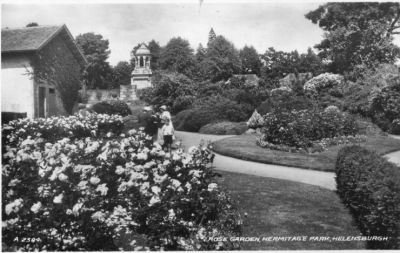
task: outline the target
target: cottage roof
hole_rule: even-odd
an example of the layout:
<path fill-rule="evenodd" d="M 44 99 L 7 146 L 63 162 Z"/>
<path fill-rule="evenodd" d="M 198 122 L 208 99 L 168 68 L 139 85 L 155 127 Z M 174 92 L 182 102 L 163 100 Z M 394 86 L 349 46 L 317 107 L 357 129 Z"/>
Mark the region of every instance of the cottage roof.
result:
<path fill-rule="evenodd" d="M 31 27 L 17 28 L 13 29 L 5 28 L 1 30 L 1 53 L 10 53 L 33 52 L 41 50 L 45 46 L 53 39 L 58 35 L 63 35 L 63 37 L 66 41 L 68 46 L 81 63 L 84 64 L 86 63 L 86 59 L 76 44 L 73 38 L 66 25 L 59 26 L 43 26 Z"/>

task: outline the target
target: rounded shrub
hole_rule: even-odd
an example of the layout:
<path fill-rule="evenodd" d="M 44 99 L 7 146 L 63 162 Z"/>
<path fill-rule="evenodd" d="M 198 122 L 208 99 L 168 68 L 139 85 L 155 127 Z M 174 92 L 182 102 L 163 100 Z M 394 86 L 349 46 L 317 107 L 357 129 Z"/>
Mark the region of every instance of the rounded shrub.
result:
<path fill-rule="evenodd" d="M 107 102 L 112 105 L 116 114 L 123 116 L 131 115 L 132 113 L 131 109 L 129 108 L 128 104 L 122 101 L 114 100 L 116 101 L 113 101 Z"/>
<path fill-rule="evenodd" d="M 103 101 L 98 103 L 97 103 L 92 106 L 92 110 L 100 114 L 109 114 L 107 115 L 117 114 L 122 116 L 126 116 L 132 114 L 132 113 L 129 107 L 125 102 L 121 101 Z"/>
<path fill-rule="evenodd" d="M 400 249 L 400 243 L 400 168 L 374 152 L 358 146 L 348 146 L 341 149 L 338 154 L 336 164 L 336 174 L 337 192 L 343 202 L 350 210 L 362 234 L 366 236 L 379 236 L 388 237 L 388 240 L 376 241 L 367 241 L 367 247 L 371 249 Z"/>
<path fill-rule="evenodd" d="M 93 111 L 99 114 L 107 114 L 109 115 L 116 114 L 114 108 L 110 103 L 104 101 L 102 102 L 101 102 L 94 104 L 91 108 Z"/>
<path fill-rule="evenodd" d="M 181 127 L 182 130 L 192 132 L 198 132 L 202 126 L 207 125 L 207 124 L 221 120 L 215 112 L 211 112 L 204 110 L 200 110 L 196 109 L 194 110 L 190 110 L 191 112 L 190 114 L 186 115 L 186 118 L 182 124 Z"/>
<path fill-rule="evenodd" d="M 221 122 L 211 123 L 200 128 L 199 133 L 207 134 L 224 135 L 239 135 L 245 133 L 248 128 L 246 123 L 244 122 L 234 122 L 225 121 Z"/>

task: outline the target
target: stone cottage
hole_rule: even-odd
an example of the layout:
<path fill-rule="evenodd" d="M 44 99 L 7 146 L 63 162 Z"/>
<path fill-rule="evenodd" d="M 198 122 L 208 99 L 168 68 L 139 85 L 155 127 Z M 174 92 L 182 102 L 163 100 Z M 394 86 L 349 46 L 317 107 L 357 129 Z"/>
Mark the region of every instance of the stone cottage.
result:
<path fill-rule="evenodd" d="M 1 109 L 4 122 L 4 117 L 26 116 L 31 118 L 40 117 L 48 117 L 54 115 L 63 115 L 71 113 L 77 98 L 80 86 L 81 74 L 83 69 L 87 62 L 84 56 L 76 44 L 71 34 L 65 25 L 59 26 L 43 26 L 18 28 L 14 29 L 4 28 L 1 32 L 1 53 L 2 55 L 1 66 L 2 75 L 1 80 Z"/>

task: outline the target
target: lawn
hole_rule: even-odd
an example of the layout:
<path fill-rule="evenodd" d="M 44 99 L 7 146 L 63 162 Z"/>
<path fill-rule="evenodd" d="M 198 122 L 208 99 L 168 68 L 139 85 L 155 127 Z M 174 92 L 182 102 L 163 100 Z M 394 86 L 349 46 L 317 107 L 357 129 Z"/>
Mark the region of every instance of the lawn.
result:
<path fill-rule="evenodd" d="M 214 142 L 214 151 L 220 154 L 246 160 L 269 164 L 274 164 L 309 169 L 324 171 L 334 171 L 337 153 L 342 146 L 334 146 L 323 152 L 319 153 L 293 153 L 262 148 L 256 144 L 256 135 L 240 135 L 227 138 Z M 366 143 L 359 144 L 383 155 L 395 151 L 400 150 L 400 140 L 384 136 L 369 136 Z"/>
<path fill-rule="evenodd" d="M 306 236 L 332 237 L 343 236 L 359 236 L 360 232 L 356 228 L 348 211 L 343 205 L 335 192 L 315 186 L 283 180 L 255 176 L 228 172 L 220 172 L 222 177 L 216 179 L 219 185 L 227 190 L 239 206 L 239 211 L 243 219 L 243 237 Z M 308 240 L 304 242 L 247 242 L 242 244 L 242 250 L 331 250 L 354 249 L 365 249 L 365 243 L 354 241 L 343 242 L 335 241 L 317 242 Z"/>

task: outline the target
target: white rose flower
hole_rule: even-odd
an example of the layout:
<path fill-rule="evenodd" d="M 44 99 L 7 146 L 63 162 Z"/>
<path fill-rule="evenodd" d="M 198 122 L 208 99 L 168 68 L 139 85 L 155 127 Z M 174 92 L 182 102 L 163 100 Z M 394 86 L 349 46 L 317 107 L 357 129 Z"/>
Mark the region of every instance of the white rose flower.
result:
<path fill-rule="evenodd" d="M 150 186 L 149 182 L 145 182 L 141 185 L 140 190 L 142 193 L 146 193 Z"/>
<path fill-rule="evenodd" d="M 74 205 L 72 211 L 75 216 L 78 216 L 79 215 L 79 211 L 80 211 L 83 205 L 83 203 L 78 203 Z"/>
<path fill-rule="evenodd" d="M 42 203 L 40 202 L 38 202 L 33 205 L 32 206 L 30 210 L 34 213 L 36 213 L 34 214 L 38 213 L 42 206 Z"/>
<path fill-rule="evenodd" d="M 66 182 L 68 180 L 68 176 L 64 175 L 66 174 L 61 173 L 58 175 L 58 179 L 61 181 Z"/>
<path fill-rule="evenodd" d="M 188 182 L 185 184 L 186 189 L 187 187 L 187 189 L 189 193 L 192 188 L 191 184 Z"/>
<path fill-rule="evenodd" d="M 102 211 L 98 211 L 94 213 L 93 213 L 91 217 L 92 219 L 96 221 L 96 220 L 103 221 L 105 220 L 105 215 L 106 217 L 105 213 L 101 212 Z"/>
<path fill-rule="evenodd" d="M 171 210 L 168 210 L 169 215 L 168 213 L 168 219 L 170 220 L 174 220 L 176 217 L 176 215 L 173 209 L 169 209 Z"/>
<path fill-rule="evenodd" d="M 172 159 L 176 161 L 181 159 L 181 158 L 178 154 L 174 153 L 172 157 Z"/>
<path fill-rule="evenodd" d="M 78 184 L 78 188 L 81 190 L 85 190 L 87 187 L 87 181 L 80 181 Z"/>
<path fill-rule="evenodd" d="M 199 170 L 191 170 L 189 173 L 189 175 L 193 175 L 194 178 L 197 178 L 201 176 L 199 175 L 203 172 Z"/>
<path fill-rule="evenodd" d="M 193 146 L 188 149 L 188 153 L 192 154 L 196 152 L 197 152 L 198 148 L 194 146 Z"/>
<path fill-rule="evenodd" d="M 13 212 L 17 213 L 23 205 L 23 203 L 22 205 L 23 201 L 22 198 L 18 198 L 20 199 L 17 199 L 10 203 L 6 205 L 5 210 L 8 215 Z"/>
<path fill-rule="evenodd" d="M 181 184 L 181 182 L 175 179 L 173 179 L 172 178 L 171 183 L 175 189 L 179 187 Z"/>
<path fill-rule="evenodd" d="M 137 159 L 142 160 L 147 160 L 148 158 L 148 157 L 147 153 L 141 152 L 137 154 Z"/>
<path fill-rule="evenodd" d="M 168 176 L 167 174 L 166 174 L 162 176 L 161 176 L 157 173 L 155 173 L 154 176 L 154 182 L 158 184 L 159 184 L 166 180 Z"/>
<path fill-rule="evenodd" d="M 90 183 L 96 185 L 100 182 L 100 179 L 97 177 L 91 177 L 90 179 Z"/>
<path fill-rule="evenodd" d="M 125 171 L 125 169 L 121 166 L 120 165 L 116 167 L 116 169 L 115 173 L 119 175 L 123 174 Z"/>
<path fill-rule="evenodd" d="M 206 189 L 210 192 L 211 192 L 217 189 L 218 187 L 219 186 L 215 183 L 211 183 L 208 185 L 208 189 Z"/>
<path fill-rule="evenodd" d="M 182 161 L 183 164 L 186 165 L 191 163 L 192 161 L 192 157 L 190 156 L 186 156 Z"/>
<path fill-rule="evenodd" d="M 96 191 L 100 192 L 102 196 L 103 196 L 107 195 L 108 189 L 108 188 L 105 183 L 100 185 L 99 185 L 96 190 Z"/>
<path fill-rule="evenodd" d="M 153 206 L 155 204 L 160 202 L 160 198 L 158 196 L 154 196 L 150 199 L 149 204 L 149 206 Z"/>
<path fill-rule="evenodd" d="M 19 179 L 13 179 L 9 182 L 8 186 L 11 187 L 15 186 L 21 182 Z"/>
<path fill-rule="evenodd" d="M 63 195 L 63 193 L 60 194 L 53 199 L 53 203 L 59 204 L 62 203 Z"/>
<path fill-rule="evenodd" d="M 158 195 L 161 191 L 160 187 L 156 186 L 152 186 L 151 189 L 154 194 Z"/>

